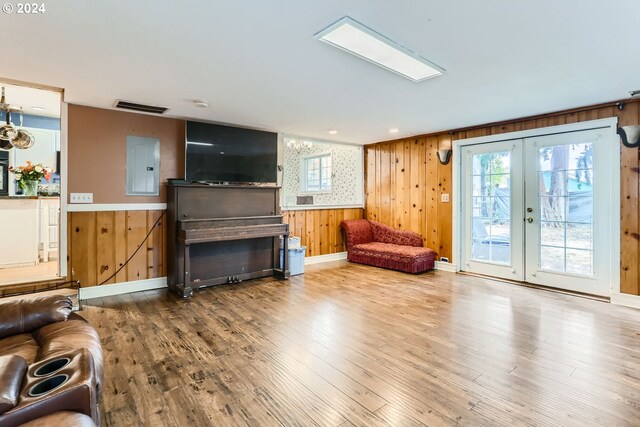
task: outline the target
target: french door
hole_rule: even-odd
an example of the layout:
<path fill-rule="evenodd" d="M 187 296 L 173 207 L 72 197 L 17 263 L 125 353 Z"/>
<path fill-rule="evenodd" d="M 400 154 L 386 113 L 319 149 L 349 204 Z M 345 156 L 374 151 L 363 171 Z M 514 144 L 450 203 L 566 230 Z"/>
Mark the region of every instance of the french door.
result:
<path fill-rule="evenodd" d="M 611 139 L 605 129 L 592 129 L 472 145 L 461 147 L 461 270 L 591 294 L 610 295 L 610 248 L 611 212 L 609 200 L 611 189 L 610 159 Z"/>

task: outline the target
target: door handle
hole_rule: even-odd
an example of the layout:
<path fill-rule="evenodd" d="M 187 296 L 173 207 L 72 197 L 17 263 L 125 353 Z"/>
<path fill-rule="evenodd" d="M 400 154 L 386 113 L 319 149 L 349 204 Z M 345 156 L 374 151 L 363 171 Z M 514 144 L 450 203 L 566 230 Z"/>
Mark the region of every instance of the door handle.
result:
<path fill-rule="evenodd" d="M 531 223 L 535 220 L 531 217 L 527 217 L 526 220 L 528 223 Z"/>

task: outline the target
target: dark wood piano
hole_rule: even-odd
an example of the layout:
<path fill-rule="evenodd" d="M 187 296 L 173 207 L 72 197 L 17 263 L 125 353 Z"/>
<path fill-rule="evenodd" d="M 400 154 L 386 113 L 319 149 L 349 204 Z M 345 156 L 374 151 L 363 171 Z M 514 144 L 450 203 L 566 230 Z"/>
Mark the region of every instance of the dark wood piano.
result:
<path fill-rule="evenodd" d="M 195 289 L 227 283 L 234 283 L 249 279 L 274 275 L 285 280 L 290 276 L 288 265 L 288 224 L 284 223 L 279 207 L 279 188 L 273 187 L 225 185 L 179 184 L 169 183 L 167 193 L 167 247 L 168 287 L 184 298 L 190 297 Z M 282 237 L 284 253 L 282 267 L 280 267 L 280 237 Z"/>

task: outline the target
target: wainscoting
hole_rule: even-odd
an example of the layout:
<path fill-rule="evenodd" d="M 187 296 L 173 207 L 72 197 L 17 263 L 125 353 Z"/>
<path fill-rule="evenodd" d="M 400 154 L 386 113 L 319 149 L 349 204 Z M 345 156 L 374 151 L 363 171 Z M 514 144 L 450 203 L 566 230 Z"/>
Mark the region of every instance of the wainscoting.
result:
<path fill-rule="evenodd" d="M 583 108 L 567 111 L 547 114 L 536 117 L 474 127 L 462 130 L 415 137 L 365 146 L 365 178 L 366 200 L 365 211 L 366 217 L 399 228 L 415 231 L 422 235 L 426 246 L 436 250 L 439 256 L 451 257 L 452 213 L 450 203 L 441 203 L 440 194 L 451 193 L 451 163 L 444 166 L 437 161 L 436 149 L 450 148 L 452 140 L 456 140 L 612 117 L 617 117 L 621 126 L 640 124 L 640 100 L 625 101 L 622 111 L 613 104 Z M 640 160 L 638 148 L 627 148 L 621 145 L 621 292 L 640 296 Z"/>
<path fill-rule="evenodd" d="M 105 284 L 110 284 L 149 279 L 166 276 L 165 261 L 165 244 L 166 222 L 163 217 L 153 230 L 146 243 L 123 269 L 114 276 L 110 278 L 136 250 L 161 214 L 160 210 L 135 210 L 131 211 L 109 211 L 69 212 L 68 217 L 68 239 L 69 251 L 68 264 L 69 280 L 79 280 L 83 288 L 97 285 L 106 280 Z M 344 251 L 339 224 L 344 219 L 359 219 L 363 217 L 363 209 L 358 208 L 287 211 L 283 213 L 292 235 L 300 236 L 302 245 L 307 246 L 307 256 L 325 255 Z"/>
<path fill-rule="evenodd" d="M 68 280 L 79 280 L 83 288 L 94 286 L 102 283 L 109 284 L 148 279 L 166 276 L 165 265 L 165 240 L 166 227 L 164 217 L 153 227 L 162 214 L 161 210 L 138 210 L 128 211 L 70 212 L 68 216 Z M 124 268 L 113 277 L 111 277 L 137 249 L 151 229 L 154 228 L 146 242 Z"/>
<path fill-rule="evenodd" d="M 290 234 L 301 238 L 301 245 L 307 246 L 306 257 L 313 256 L 331 254 L 345 251 L 340 228 L 340 221 L 350 219 L 359 219 L 363 218 L 363 209 L 359 208 L 344 208 L 342 209 L 331 209 L 299 210 L 283 212 L 285 222 L 289 224 Z"/>

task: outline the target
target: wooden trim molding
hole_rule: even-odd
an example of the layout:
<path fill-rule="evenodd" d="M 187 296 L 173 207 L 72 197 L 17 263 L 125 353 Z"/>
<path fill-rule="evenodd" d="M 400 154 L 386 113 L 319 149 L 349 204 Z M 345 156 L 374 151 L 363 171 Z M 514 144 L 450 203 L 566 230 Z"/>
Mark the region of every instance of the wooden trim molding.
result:
<path fill-rule="evenodd" d="M 347 251 L 329 254 L 319 255 L 308 257 L 305 258 L 304 263 L 306 265 L 310 265 L 328 262 L 343 260 L 347 259 Z"/>
<path fill-rule="evenodd" d="M 282 211 L 291 211 L 314 210 L 337 209 L 364 209 L 364 204 L 358 204 L 354 205 L 308 205 L 288 206 L 282 207 Z"/>
<path fill-rule="evenodd" d="M 125 282 L 121 283 L 102 286 L 97 286 L 79 289 L 79 299 L 84 300 L 104 297 L 142 291 L 167 288 L 167 277 L 161 277 L 159 278 L 148 279 L 142 280 Z"/>
<path fill-rule="evenodd" d="M 90 212 L 113 211 L 147 211 L 166 210 L 168 204 L 164 203 L 133 203 L 129 204 L 67 204 L 67 212 Z"/>

